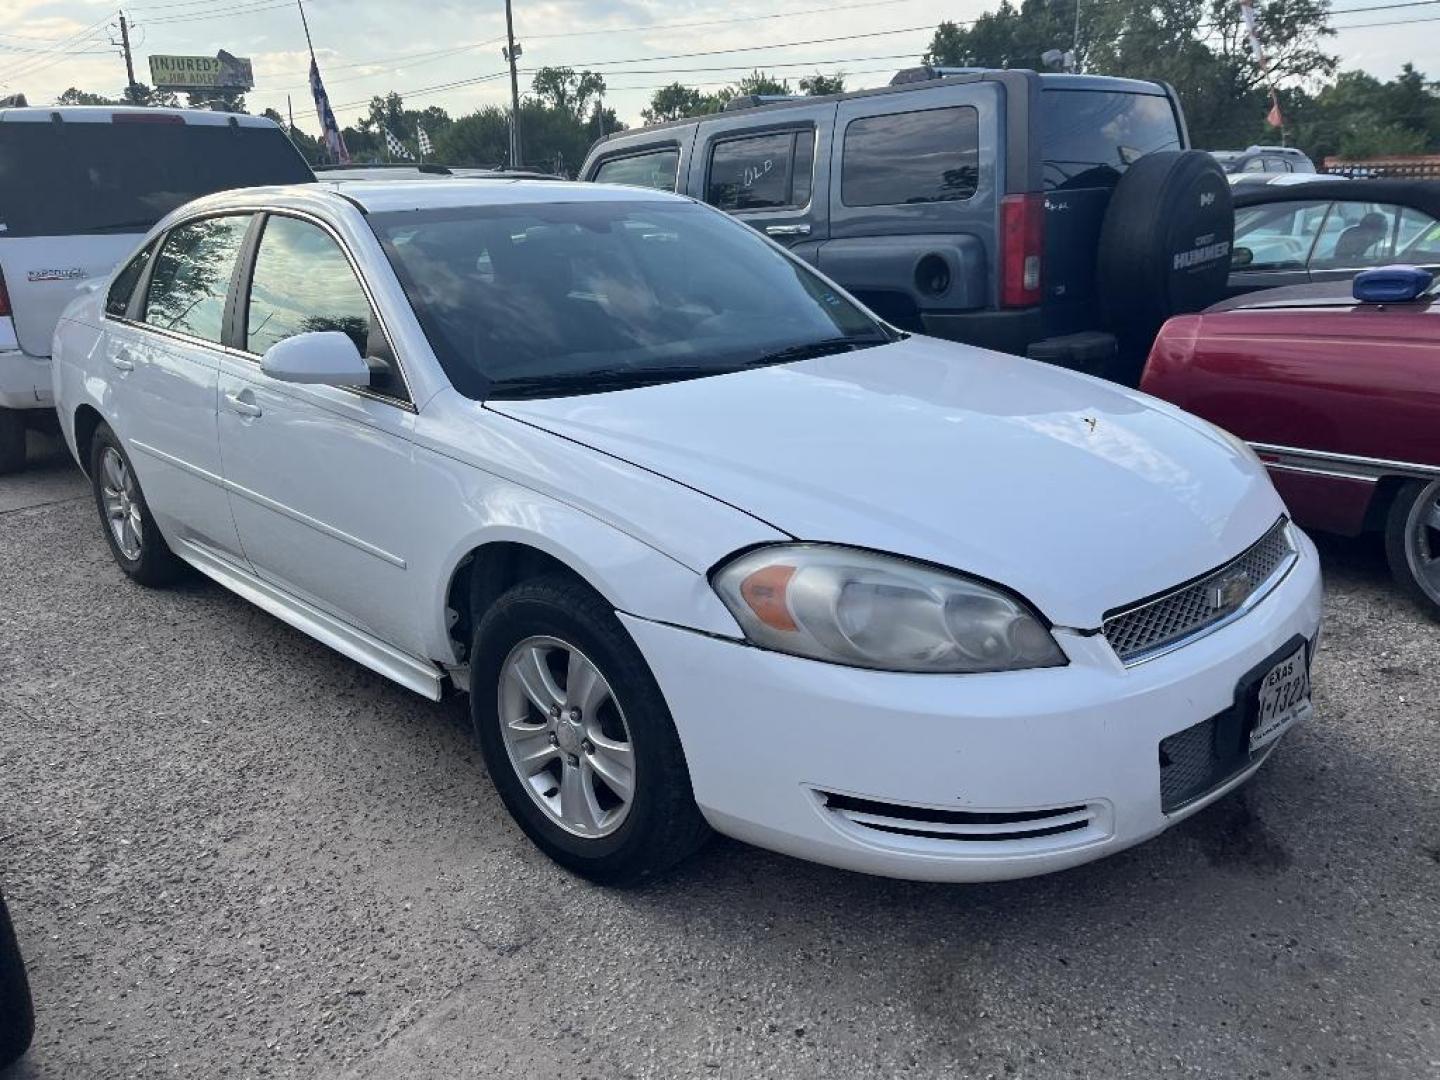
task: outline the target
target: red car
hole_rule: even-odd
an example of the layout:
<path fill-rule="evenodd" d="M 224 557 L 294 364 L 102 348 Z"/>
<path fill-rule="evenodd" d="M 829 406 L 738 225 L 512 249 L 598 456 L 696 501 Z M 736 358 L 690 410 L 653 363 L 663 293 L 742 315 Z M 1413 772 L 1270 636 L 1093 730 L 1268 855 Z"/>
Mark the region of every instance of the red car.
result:
<path fill-rule="evenodd" d="M 1417 598 L 1440 611 L 1440 290 L 1429 273 L 1412 267 L 1387 267 L 1363 272 L 1352 282 L 1278 289 L 1238 297 L 1197 314 L 1173 318 L 1163 327 L 1150 353 L 1140 388 L 1202 417 L 1247 441 L 1268 467 L 1275 484 L 1298 524 L 1348 536 L 1383 529 L 1389 562 L 1397 580 Z"/>

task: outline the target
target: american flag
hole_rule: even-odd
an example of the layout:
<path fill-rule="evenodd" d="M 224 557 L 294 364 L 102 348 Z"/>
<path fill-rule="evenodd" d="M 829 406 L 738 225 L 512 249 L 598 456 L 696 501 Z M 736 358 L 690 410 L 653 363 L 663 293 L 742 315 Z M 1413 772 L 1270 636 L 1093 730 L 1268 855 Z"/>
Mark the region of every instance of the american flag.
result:
<path fill-rule="evenodd" d="M 418 147 L 421 155 L 424 156 L 433 153 L 433 145 L 427 133 L 424 128 L 417 125 Z"/>
<path fill-rule="evenodd" d="M 413 156 L 389 128 L 383 128 L 387 149 L 390 157 L 405 160 L 413 160 Z"/>
<path fill-rule="evenodd" d="M 321 137 L 326 147 L 331 161 L 338 164 L 349 164 L 351 160 L 323 85 L 316 60 L 312 52 L 312 61 L 310 71 L 310 83 L 317 111 L 317 115 L 321 129 Z"/>

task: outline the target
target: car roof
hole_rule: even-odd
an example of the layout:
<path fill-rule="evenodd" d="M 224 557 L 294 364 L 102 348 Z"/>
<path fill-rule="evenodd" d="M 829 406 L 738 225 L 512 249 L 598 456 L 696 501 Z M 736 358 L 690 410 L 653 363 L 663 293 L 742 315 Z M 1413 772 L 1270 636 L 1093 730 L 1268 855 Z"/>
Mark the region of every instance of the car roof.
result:
<path fill-rule="evenodd" d="M 1440 218 L 1440 185 L 1432 181 L 1396 179 L 1354 179 L 1339 177 L 1328 177 L 1322 180 L 1284 185 L 1262 184 L 1235 185 L 1232 189 L 1234 205 L 1238 208 L 1289 201 L 1340 200 L 1355 202 L 1386 203 L 1410 207 Z"/>
<path fill-rule="evenodd" d="M 1110 76 L 1062 73 L 1038 73 L 1024 68 L 974 68 L 960 74 L 940 75 L 928 79 L 921 77 L 906 81 L 829 95 L 797 95 L 774 101 L 766 101 L 748 108 L 681 118 L 622 130 L 606 134 L 592 144 L 589 153 L 594 153 L 596 148 L 652 133 L 708 121 L 727 120 L 744 114 L 786 110 L 824 102 L 849 100 L 891 94 L 903 94 L 920 89 L 1013 78 L 1036 77 L 1042 89 L 1105 91 L 1165 96 L 1168 91 L 1164 83 Z"/>
<path fill-rule="evenodd" d="M 45 107 L 27 106 L 23 107 L 0 109 L 0 122 L 26 122 L 49 123 L 58 119 L 64 123 L 111 123 L 116 115 L 134 116 L 138 119 L 153 119 L 160 116 L 179 116 L 187 125 L 208 126 L 276 127 L 275 123 L 267 117 L 199 109 L 125 106 L 65 106 Z"/>
<path fill-rule="evenodd" d="M 401 179 L 360 183 L 342 180 L 328 181 L 322 175 L 315 183 L 237 189 L 204 196 L 185 205 L 186 212 L 276 207 L 337 209 L 348 204 L 366 213 L 383 213 L 397 211 L 550 203 L 653 202 L 690 203 L 692 199 L 648 188 L 537 179 L 457 177 L 441 184 L 429 179 Z"/>

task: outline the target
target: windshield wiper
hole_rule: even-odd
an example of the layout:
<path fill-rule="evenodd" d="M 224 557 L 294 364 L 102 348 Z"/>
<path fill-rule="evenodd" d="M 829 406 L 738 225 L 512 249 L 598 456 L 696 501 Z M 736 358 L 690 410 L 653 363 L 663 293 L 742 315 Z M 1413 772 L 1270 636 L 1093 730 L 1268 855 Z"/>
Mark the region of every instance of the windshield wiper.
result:
<path fill-rule="evenodd" d="M 552 397 L 604 392 L 723 374 L 735 369 L 711 365 L 631 369 L 603 369 L 595 371 L 509 378 L 496 380 L 485 398 L 500 400 Z"/>
<path fill-rule="evenodd" d="M 821 357 L 868 347 L 890 343 L 889 336 L 875 335 L 859 337 L 838 337 L 800 343 L 767 353 L 746 362 L 744 367 L 765 366 Z"/>
<path fill-rule="evenodd" d="M 736 363 L 697 365 L 664 366 L 649 368 L 618 368 L 498 379 L 491 384 L 487 399 L 503 400 L 554 397 L 605 392 L 728 374 L 752 368 L 781 364 L 889 343 L 889 336 L 874 335 L 862 337 L 840 337 L 796 344 Z"/>
<path fill-rule="evenodd" d="M 126 232 L 147 232 L 157 219 L 147 218 L 110 223 L 92 227 L 86 230 L 86 234 L 96 234 Z"/>

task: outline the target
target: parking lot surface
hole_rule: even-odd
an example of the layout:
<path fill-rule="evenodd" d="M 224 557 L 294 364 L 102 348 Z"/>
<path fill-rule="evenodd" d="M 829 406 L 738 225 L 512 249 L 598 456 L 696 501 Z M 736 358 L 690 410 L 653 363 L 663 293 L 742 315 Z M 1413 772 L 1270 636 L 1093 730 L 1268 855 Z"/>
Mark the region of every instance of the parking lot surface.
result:
<path fill-rule="evenodd" d="M 720 840 L 669 878 L 636 892 L 602 891 L 555 868 L 510 824 L 471 742 L 463 697 L 433 704 L 389 684 L 201 579 L 166 593 L 132 587 L 110 561 L 83 481 L 56 448 L 30 474 L 0 479 L 0 875 L 29 963 L 38 1012 L 37 1044 L 12 1077 L 606 1078 L 913 1077 L 1440 1077 L 1440 628 L 1391 587 L 1377 543 L 1324 541 L 1328 620 L 1316 670 L 1317 720 L 1293 733 L 1252 784 L 1148 845 L 1050 878 L 979 887 L 921 885 L 857 877 Z"/>

